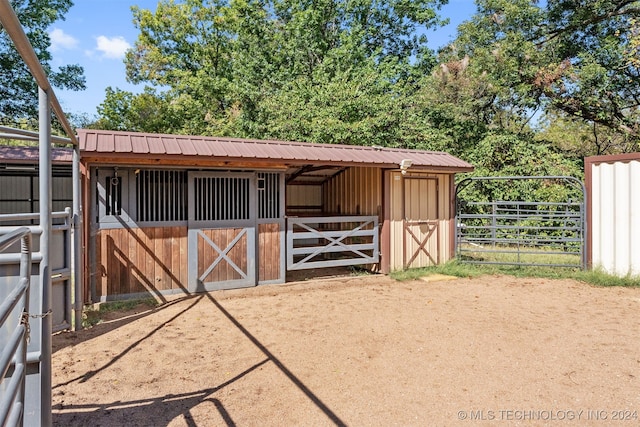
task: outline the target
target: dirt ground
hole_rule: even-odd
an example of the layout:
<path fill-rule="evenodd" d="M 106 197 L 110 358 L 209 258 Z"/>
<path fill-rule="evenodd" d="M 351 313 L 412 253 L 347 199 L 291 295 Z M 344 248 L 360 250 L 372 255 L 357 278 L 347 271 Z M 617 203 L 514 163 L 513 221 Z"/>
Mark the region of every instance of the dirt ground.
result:
<path fill-rule="evenodd" d="M 279 426 L 302 425 L 406 426 L 545 425 L 640 425 L 640 289 L 599 288 L 576 282 L 489 276 L 473 279 L 397 282 L 385 276 L 362 276 L 217 292 L 174 300 L 154 309 L 140 309 L 114 315 L 111 320 L 84 331 L 54 336 L 53 373 L 53 420 L 57 426 Z"/>

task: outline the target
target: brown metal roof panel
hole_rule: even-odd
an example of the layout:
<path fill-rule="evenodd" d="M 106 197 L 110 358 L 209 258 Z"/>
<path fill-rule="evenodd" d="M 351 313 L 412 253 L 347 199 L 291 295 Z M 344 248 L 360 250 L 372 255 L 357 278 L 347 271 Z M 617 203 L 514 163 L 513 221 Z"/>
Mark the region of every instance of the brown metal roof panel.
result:
<path fill-rule="evenodd" d="M 96 151 L 97 145 L 97 135 L 95 132 L 79 134 L 80 138 L 81 136 L 80 143 L 80 149 L 88 151 Z"/>
<path fill-rule="evenodd" d="M 346 150 L 342 147 L 336 146 L 330 146 L 320 145 L 317 147 L 309 147 L 308 149 L 312 152 L 314 152 L 314 157 L 318 158 L 325 161 L 342 161 L 346 158 L 349 158 L 349 160 L 354 160 L 350 155 L 349 157 L 350 152 Z"/>
<path fill-rule="evenodd" d="M 96 150 L 98 152 L 115 152 L 115 139 L 113 133 L 104 134 L 106 133 L 97 133 Z"/>
<path fill-rule="evenodd" d="M 192 138 L 178 138 L 176 139 L 182 151 L 182 154 L 192 156 L 200 154 L 194 145 L 194 143 L 198 142 L 196 139 Z"/>
<path fill-rule="evenodd" d="M 226 140 L 217 141 L 219 142 L 217 148 L 223 152 L 225 156 L 230 157 L 256 157 L 254 156 L 250 156 L 245 153 L 241 148 L 241 144 L 239 144 Z"/>
<path fill-rule="evenodd" d="M 133 135 L 131 137 L 131 145 L 132 147 L 131 152 L 134 153 L 139 153 L 143 154 L 145 153 L 149 153 L 149 147 L 147 143 L 147 138 L 143 136 Z"/>
<path fill-rule="evenodd" d="M 34 146 L 0 146 L 0 162 L 16 162 L 33 164 L 39 162 L 39 148 Z M 58 148 L 54 147 L 51 151 L 51 159 L 52 163 L 72 163 L 73 151 L 67 148 Z"/>
<path fill-rule="evenodd" d="M 184 154 L 182 144 L 183 140 L 177 138 L 164 136 L 160 138 L 166 154 L 175 155 Z"/>
<path fill-rule="evenodd" d="M 202 139 L 194 141 L 194 146 L 199 156 L 212 156 L 215 151 L 215 142 L 210 140 Z"/>
<path fill-rule="evenodd" d="M 368 163 L 373 163 L 377 164 L 382 163 L 382 164 L 387 163 L 395 163 L 393 155 L 388 157 L 388 158 L 384 156 L 381 152 L 377 151 L 368 150 L 364 151 L 357 153 L 357 157 L 362 161 Z M 355 153 L 349 153 L 351 156 Z"/>
<path fill-rule="evenodd" d="M 158 136 L 153 136 L 147 135 L 146 139 L 149 146 L 149 153 L 152 154 L 166 154 L 165 148 L 163 144 L 162 139 Z"/>
<path fill-rule="evenodd" d="M 298 144 L 285 145 L 283 144 L 278 146 L 278 151 L 279 155 L 286 158 L 288 157 L 292 158 L 296 160 L 311 161 L 315 161 L 320 160 L 320 155 L 319 157 L 317 151 L 310 147 L 304 147 Z"/>
<path fill-rule="evenodd" d="M 267 159 L 271 158 L 271 155 L 274 151 L 269 148 L 268 144 L 257 142 L 255 142 L 251 144 L 251 150 L 254 156 L 260 158 Z"/>
<path fill-rule="evenodd" d="M 226 145 L 223 141 L 217 140 L 207 140 L 207 145 L 211 152 L 211 156 L 216 157 L 226 157 L 230 155 L 227 149 Z"/>
<path fill-rule="evenodd" d="M 297 149 L 293 146 L 289 147 L 285 147 L 281 145 L 276 144 L 272 144 L 268 146 L 269 154 L 269 158 L 274 159 L 297 160 L 305 160 L 304 156 L 301 156 Z"/>
<path fill-rule="evenodd" d="M 132 152 L 132 147 L 131 138 L 129 135 L 116 134 L 114 137 L 114 151 L 118 153 L 128 153 Z"/>

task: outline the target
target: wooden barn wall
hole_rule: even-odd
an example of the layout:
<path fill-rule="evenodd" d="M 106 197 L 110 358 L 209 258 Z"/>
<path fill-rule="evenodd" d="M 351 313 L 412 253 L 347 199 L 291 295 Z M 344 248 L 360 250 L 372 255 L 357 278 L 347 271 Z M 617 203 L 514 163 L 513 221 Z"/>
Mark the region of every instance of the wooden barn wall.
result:
<path fill-rule="evenodd" d="M 326 182 L 324 186 L 324 192 L 323 202 L 326 213 L 334 215 L 381 215 L 382 195 L 382 173 L 380 168 L 353 167 L 345 170 Z"/>
<path fill-rule="evenodd" d="M 451 234 L 450 229 L 452 215 L 450 201 L 450 192 L 452 175 L 446 174 L 422 174 L 412 173 L 404 176 L 399 172 L 392 172 L 390 186 L 391 193 L 390 206 L 390 270 L 403 270 L 405 260 L 409 261 L 418 250 L 419 254 L 408 267 L 413 268 L 429 266 L 435 262 L 442 263 L 448 261 L 451 251 Z M 425 224 L 411 225 L 408 227 L 418 240 L 417 242 L 404 227 L 404 221 L 405 215 L 408 220 L 428 221 L 437 225 L 438 229 L 427 241 L 425 248 L 433 259 L 419 249 L 422 241 L 428 236 L 430 226 Z"/>
<path fill-rule="evenodd" d="M 120 228 L 99 230 L 96 237 L 97 269 L 96 296 L 98 300 L 126 294 L 146 293 L 155 294 L 159 291 L 187 290 L 188 279 L 187 240 L 187 227 L 149 227 L 147 228 Z M 280 246 L 280 224 L 258 224 L 259 240 L 259 282 L 277 280 L 281 277 Z M 226 262 L 221 260 L 205 279 L 206 282 L 228 281 L 240 279 L 240 274 Z M 241 230 L 232 228 L 202 230 L 208 237 L 222 247 L 226 247 Z M 220 255 L 209 245 L 199 242 L 198 272 L 204 271 Z M 246 270 L 246 238 L 242 238 L 226 255 L 243 270 Z"/>
<path fill-rule="evenodd" d="M 258 257 L 259 261 L 258 266 L 258 280 L 261 282 L 277 280 L 281 278 L 281 239 L 280 235 L 281 229 L 280 224 L 276 223 L 258 224 Z"/>
<path fill-rule="evenodd" d="M 149 293 L 155 295 L 158 291 L 187 290 L 188 281 L 187 242 L 187 227 L 170 227 L 120 228 L 98 230 L 96 237 L 96 297 L 98 301 L 124 294 Z"/>
<path fill-rule="evenodd" d="M 322 189 L 321 185 L 286 185 L 286 215 L 301 215 L 312 216 L 321 215 L 323 211 L 322 200 Z"/>

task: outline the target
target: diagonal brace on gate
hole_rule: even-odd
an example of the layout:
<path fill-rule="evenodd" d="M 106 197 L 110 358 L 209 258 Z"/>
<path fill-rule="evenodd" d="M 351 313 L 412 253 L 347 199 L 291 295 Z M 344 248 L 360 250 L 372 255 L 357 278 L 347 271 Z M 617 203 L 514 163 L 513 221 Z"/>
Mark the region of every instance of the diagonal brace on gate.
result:
<path fill-rule="evenodd" d="M 379 261 L 378 232 L 378 216 L 335 216 L 333 217 L 319 217 L 289 218 L 287 226 L 287 269 L 292 270 L 326 267 L 344 266 L 375 263 Z M 320 261 L 315 259 L 321 254 L 342 253 L 341 259 L 336 259 Z M 318 245 L 312 247 L 305 244 L 309 239 L 318 240 Z M 349 243 L 348 239 L 362 237 L 366 241 Z M 330 230 L 321 230 L 320 227 L 325 224 L 331 225 Z M 335 229 L 335 224 L 343 224 L 339 229 Z M 295 256 L 301 256 L 299 260 L 294 262 Z M 295 231 L 295 227 L 301 229 Z"/>
<path fill-rule="evenodd" d="M 222 260 L 224 260 L 245 279 L 247 277 L 247 273 L 245 272 L 232 261 L 227 255 L 231 250 L 246 233 L 247 229 L 243 229 L 227 246 L 224 250 L 223 250 L 201 231 L 198 231 L 198 235 L 217 252 L 219 256 L 214 261 L 199 278 L 200 282 L 204 280 Z"/>
<path fill-rule="evenodd" d="M 374 221 L 367 221 L 369 222 L 364 222 L 359 226 L 336 239 L 332 238 L 328 233 L 317 230 L 304 223 L 300 223 L 299 226 L 319 237 L 330 241 L 330 243 L 324 246 L 319 248 L 315 251 L 297 263 L 301 264 L 309 260 L 333 246 L 338 246 L 344 248 L 346 252 L 352 252 L 363 258 L 368 258 L 368 255 L 341 242 Z"/>
<path fill-rule="evenodd" d="M 431 237 L 438 229 L 438 222 L 431 222 L 417 221 L 409 222 L 405 221 L 404 227 L 406 231 L 419 246 L 418 247 L 411 257 L 409 261 L 404 263 L 404 268 L 408 268 L 411 264 L 420 254 L 420 253 L 424 253 L 430 260 L 434 265 L 439 263 L 432 257 L 431 253 L 427 250 L 426 245 Z M 410 227 L 412 225 L 427 225 L 427 233 L 422 240 L 412 231 Z"/>

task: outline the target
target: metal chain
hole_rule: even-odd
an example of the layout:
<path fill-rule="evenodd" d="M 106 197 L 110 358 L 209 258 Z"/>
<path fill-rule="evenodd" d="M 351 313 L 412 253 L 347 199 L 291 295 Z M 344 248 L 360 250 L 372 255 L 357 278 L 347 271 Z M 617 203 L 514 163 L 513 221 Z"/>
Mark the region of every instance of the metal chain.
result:
<path fill-rule="evenodd" d="M 24 325 L 26 334 L 26 342 L 29 343 L 30 341 L 30 331 L 31 331 L 29 319 L 31 318 L 34 319 L 40 318 L 44 318 L 52 314 L 52 310 L 51 309 L 46 312 L 41 314 L 31 314 L 25 311 L 21 314 L 20 324 Z"/>

